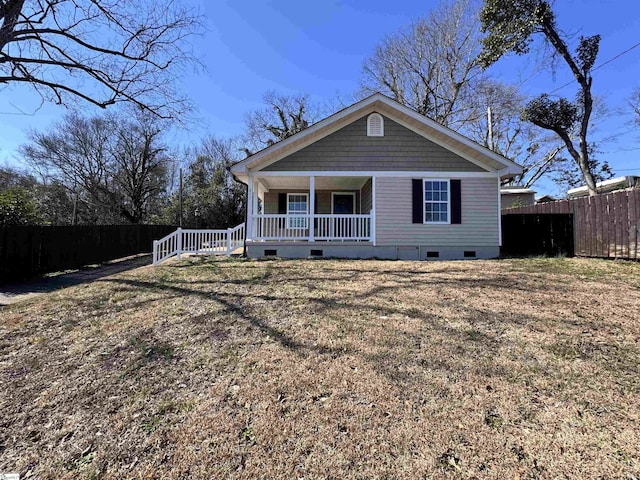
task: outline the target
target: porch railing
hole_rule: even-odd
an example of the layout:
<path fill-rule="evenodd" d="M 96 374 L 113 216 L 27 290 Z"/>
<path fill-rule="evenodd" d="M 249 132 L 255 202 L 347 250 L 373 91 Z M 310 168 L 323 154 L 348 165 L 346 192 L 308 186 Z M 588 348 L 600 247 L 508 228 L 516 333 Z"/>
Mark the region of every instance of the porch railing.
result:
<path fill-rule="evenodd" d="M 171 257 L 176 256 L 180 258 L 181 254 L 186 253 L 221 255 L 229 255 L 244 244 L 244 233 L 245 225 L 244 223 L 232 228 L 223 230 L 197 229 L 178 229 L 174 232 L 159 240 L 154 241 L 153 250 L 153 264 L 155 265 Z"/>
<path fill-rule="evenodd" d="M 370 241 L 372 236 L 372 214 L 337 215 L 319 214 L 313 215 L 313 223 L 311 215 L 277 214 L 259 214 L 252 217 L 253 232 L 248 232 L 252 239 L 260 241 L 265 240 L 302 240 L 335 241 Z"/>

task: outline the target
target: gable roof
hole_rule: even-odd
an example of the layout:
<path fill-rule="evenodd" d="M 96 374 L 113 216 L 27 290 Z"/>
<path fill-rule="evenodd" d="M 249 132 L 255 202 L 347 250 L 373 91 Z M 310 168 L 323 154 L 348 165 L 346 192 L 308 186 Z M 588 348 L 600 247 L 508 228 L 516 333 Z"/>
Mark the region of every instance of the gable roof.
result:
<path fill-rule="evenodd" d="M 308 128 L 286 139 L 274 144 L 231 166 L 231 172 L 238 177 L 245 177 L 250 172 L 255 172 L 325 137 L 364 116 L 374 112 L 380 113 L 467 160 L 489 171 L 498 172 L 503 179 L 522 173 L 522 169 L 519 165 L 454 131 L 380 93 L 376 93 L 312 125 Z"/>

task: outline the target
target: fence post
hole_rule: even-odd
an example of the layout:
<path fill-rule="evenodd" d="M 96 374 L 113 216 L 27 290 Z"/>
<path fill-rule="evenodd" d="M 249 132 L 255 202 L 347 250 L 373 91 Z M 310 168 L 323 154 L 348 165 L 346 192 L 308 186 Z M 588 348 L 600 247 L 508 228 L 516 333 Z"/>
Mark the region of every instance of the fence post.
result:
<path fill-rule="evenodd" d="M 232 249 L 231 251 L 232 246 L 231 233 L 232 229 L 228 228 L 227 229 L 227 251 L 226 255 L 229 256 L 230 256 Z"/>
<path fill-rule="evenodd" d="M 177 259 L 179 260 L 181 259 L 182 247 L 182 228 L 178 228 L 177 231 Z"/>
<path fill-rule="evenodd" d="M 158 240 L 154 240 L 153 243 L 153 265 L 155 265 L 157 264 L 158 252 Z"/>

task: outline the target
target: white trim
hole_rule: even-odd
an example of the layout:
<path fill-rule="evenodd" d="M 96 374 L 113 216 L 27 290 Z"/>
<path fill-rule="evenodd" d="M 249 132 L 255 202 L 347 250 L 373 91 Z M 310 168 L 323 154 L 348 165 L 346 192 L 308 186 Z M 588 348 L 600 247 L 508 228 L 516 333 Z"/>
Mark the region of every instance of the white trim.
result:
<path fill-rule="evenodd" d="M 451 225 L 451 194 L 450 179 L 434 178 L 422 178 L 422 198 L 423 196 L 422 208 L 423 224 L 428 225 Z M 428 181 L 447 182 L 447 222 L 439 221 L 425 221 L 425 206 L 428 201 L 426 200 L 425 195 L 425 183 Z M 441 200 L 435 201 L 430 199 L 429 203 L 445 203 Z"/>
<path fill-rule="evenodd" d="M 331 213 L 333 216 L 334 212 L 334 195 L 351 195 L 353 198 L 353 204 L 352 202 L 353 207 L 352 210 L 351 215 L 354 215 L 356 212 L 356 196 L 355 192 L 342 192 L 338 191 L 336 192 L 332 191 L 331 194 Z"/>
<path fill-rule="evenodd" d="M 309 176 L 309 204 L 308 206 L 310 223 L 309 221 L 309 242 L 315 242 L 314 234 L 315 224 L 314 226 L 315 220 L 315 176 Z"/>
<path fill-rule="evenodd" d="M 502 156 L 482 146 L 458 133 L 379 93 L 376 93 L 328 117 L 297 134 L 262 150 L 250 157 L 237 163 L 230 168 L 233 173 L 239 173 L 248 171 L 249 165 L 256 164 L 265 157 L 275 153 L 275 158 L 268 161 L 263 165 L 255 165 L 255 168 L 263 168 L 304 147 L 345 126 L 340 124 L 340 120 L 362 113 L 361 117 L 365 115 L 378 104 L 386 106 L 391 110 L 407 116 L 428 128 L 445 136 L 445 139 L 432 137 L 426 133 L 416 131 L 414 127 L 408 127 L 413 131 L 425 137 L 446 148 L 452 150 L 446 139 L 450 139 L 470 148 L 486 158 L 504 166 L 508 174 L 518 174 L 522 172 L 522 167 Z M 295 148 L 279 158 L 277 152 L 293 144 L 297 144 Z M 398 120 L 393 113 L 383 112 L 394 120 Z M 326 132 L 318 137 L 314 135 L 324 128 Z M 498 169 L 485 165 L 484 167 L 493 171 Z"/>
<path fill-rule="evenodd" d="M 247 205 L 247 231 L 246 229 L 248 239 L 252 239 L 254 234 L 252 220 L 253 215 L 258 212 L 253 212 L 253 203 L 252 198 L 254 194 L 253 189 L 254 182 L 253 181 L 253 177 L 250 175 L 247 184 L 247 199 L 246 203 Z"/>
<path fill-rule="evenodd" d="M 259 209 L 258 206 L 259 191 L 260 185 L 258 179 L 254 178 L 253 183 L 254 183 L 252 201 L 253 202 L 252 211 L 254 213 L 258 213 Z"/>
<path fill-rule="evenodd" d="M 533 190 L 529 188 L 500 188 L 500 193 L 504 195 L 519 194 L 534 194 L 537 193 Z"/>
<path fill-rule="evenodd" d="M 380 113 L 374 112 L 367 116 L 367 136 L 372 137 L 384 137 L 384 117 Z M 380 132 L 378 133 L 372 131 L 371 123 L 374 119 L 379 120 L 380 124 Z"/>
<path fill-rule="evenodd" d="M 285 177 L 289 176 L 298 177 L 306 177 L 310 176 L 323 177 L 371 177 L 375 176 L 388 177 L 403 177 L 416 178 L 424 176 L 428 176 L 434 178 L 498 178 L 497 172 L 469 172 L 447 171 L 260 171 L 251 173 L 255 178 L 270 177 Z"/>

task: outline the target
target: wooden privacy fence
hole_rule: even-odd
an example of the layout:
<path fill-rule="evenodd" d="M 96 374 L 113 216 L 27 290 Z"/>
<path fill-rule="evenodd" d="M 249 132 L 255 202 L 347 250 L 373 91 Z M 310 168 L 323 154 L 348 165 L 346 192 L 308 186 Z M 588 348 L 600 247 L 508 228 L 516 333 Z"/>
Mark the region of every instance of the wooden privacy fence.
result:
<path fill-rule="evenodd" d="M 0 284 L 26 278 L 39 274 L 70 269 L 141 253 L 151 252 L 153 241 L 162 237 L 175 230 L 176 226 L 150 225 L 100 225 L 96 226 L 20 226 L 0 227 Z"/>
<path fill-rule="evenodd" d="M 573 214 L 575 254 L 579 256 L 640 260 L 640 190 L 635 189 L 599 195 L 594 197 L 585 197 L 514 208 L 503 211 L 503 217 L 515 214 Z"/>

